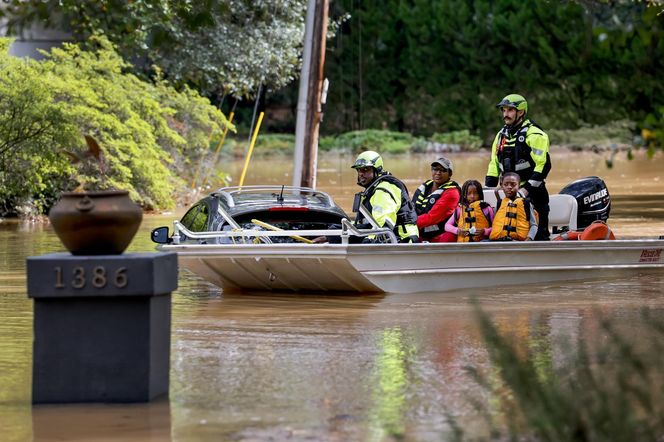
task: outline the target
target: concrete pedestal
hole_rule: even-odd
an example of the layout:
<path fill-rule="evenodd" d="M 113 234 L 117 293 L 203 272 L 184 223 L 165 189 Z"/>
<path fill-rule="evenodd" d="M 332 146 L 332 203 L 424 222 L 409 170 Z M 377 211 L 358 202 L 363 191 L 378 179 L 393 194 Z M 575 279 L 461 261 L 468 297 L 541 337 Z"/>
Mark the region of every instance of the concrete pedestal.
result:
<path fill-rule="evenodd" d="M 34 298 L 34 338 L 32 403 L 103 402 L 145 402 L 168 393 L 170 356 L 171 292 L 177 288 L 177 255 L 172 253 L 142 253 L 95 256 L 74 256 L 67 253 L 56 253 L 27 259 L 28 296 Z"/>

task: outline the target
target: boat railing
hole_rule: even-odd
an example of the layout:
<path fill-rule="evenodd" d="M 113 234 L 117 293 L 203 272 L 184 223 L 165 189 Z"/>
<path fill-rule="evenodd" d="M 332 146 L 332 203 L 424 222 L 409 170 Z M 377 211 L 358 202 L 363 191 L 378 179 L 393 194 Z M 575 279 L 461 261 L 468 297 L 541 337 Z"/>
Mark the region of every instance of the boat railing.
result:
<path fill-rule="evenodd" d="M 341 219 L 342 229 L 294 230 L 264 230 L 237 228 L 233 228 L 229 230 L 194 232 L 188 229 L 178 221 L 174 221 L 174 232 L 172 238 L 173 244 L 177 245 L 181 243 L 183 237 L 198 240 L 228 238 L 233 244 L 236 238 L 240 238 L 242 243 L 254 243 L 254 237 L 264 243 L 272 243 L 270 237 L 287 237 L 305 239 L 302 237 L 317 237 L 322 236 L 331 237 L 340 236 L 342 244 L 348 244 L 351 236 L 359 237 L 378 236 L 386 236 L 390 243 L 397 243 L 398 239 L 392 230 L 388 228 L 359 229 L 346 219 Z"/>

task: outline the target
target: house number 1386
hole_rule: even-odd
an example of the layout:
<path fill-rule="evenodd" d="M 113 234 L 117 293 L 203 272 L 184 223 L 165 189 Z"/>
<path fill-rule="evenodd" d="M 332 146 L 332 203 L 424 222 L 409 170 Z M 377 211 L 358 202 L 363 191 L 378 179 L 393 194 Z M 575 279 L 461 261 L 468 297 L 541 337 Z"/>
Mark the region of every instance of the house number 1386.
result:
<path fill-rule="evenodd" d="M 89 283 L 94 287 L 100 289 L 106 287 L 109 283 L 118 288 L 125 288 L 128 282 L 127 271 L 127 267 L 120 267 L 110 275 L 104 266 L 95 266 L 87 273 L 85 267 L 79 266 L 73 268 L 70 277 L 65 280 L 66 276 L 64 276 L 62 267 L 58 266 L 55 269 L 55 288 L 65 288 L 68 282 L 73 288 L 82 289 Z"/>

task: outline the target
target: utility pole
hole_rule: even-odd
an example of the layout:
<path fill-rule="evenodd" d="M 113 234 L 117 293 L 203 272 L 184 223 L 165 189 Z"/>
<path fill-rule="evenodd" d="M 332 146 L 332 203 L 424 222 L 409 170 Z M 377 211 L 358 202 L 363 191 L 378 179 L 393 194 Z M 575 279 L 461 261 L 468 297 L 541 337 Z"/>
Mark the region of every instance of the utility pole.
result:
<path fill-rule="evenodd" d="M 328 0 L 308 0 L 305 30 L 303 60 L 300 82 L 297 110 L 294 164 L 292 186 L 302 186 L 315 188 L 316 178 L 319 127 L 322 117 L 322 106 L 326 93 L 324 74 L 324 68 L 329 4 Z"/>

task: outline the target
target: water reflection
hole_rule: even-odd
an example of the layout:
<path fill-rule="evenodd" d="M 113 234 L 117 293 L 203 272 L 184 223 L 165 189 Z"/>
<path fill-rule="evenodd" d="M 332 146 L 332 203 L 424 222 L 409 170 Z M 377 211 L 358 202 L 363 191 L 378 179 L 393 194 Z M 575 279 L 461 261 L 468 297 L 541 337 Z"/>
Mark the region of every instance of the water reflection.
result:
<path fill-rule="evenodd" d="M 227 295 L 184 271 L 180 288 L 174 296 L 170 408 L 152 404 L 126 406 L 116 405 L 37 406 L 31 413 L 29 405 L 29 321 L 14 325 L 10 336 L 22 338 L 5 345 L 0 354 L 4 365 L 2 391 L 13 390 L 12 404 L 0 407 L 4 433 L 12 435 L 9 440 L 28 440 L 33 431 L 37 440 L 89 439 L 114 435 L 137 440 L 268 440 L 389 440 L 403 437 L 413 440 L 438 440 L 447 430 L 446 411 L 471 425 L 476 425 L 478 416 L 468 401 L 469 394 L 482 393 L 464 372 L 465 365 L 487 366 L 486 351 L 478 333 L 470 300 L 477 295 L 502 331 L 515 335 L 523 347 L 534 352 L 543 370 L 565 365 L 560 337 L 590 341 L 598 336 L 598 314 L 625 320 L 633 335 L 646 340 L 638 323 L 639 308 L 663 309 L 664 301 L 661 296 L 664 278 L 651 275 L 601 283 L 551 285 L 534 290 L 510 286 L 489 292 L 463 291 L 453 294 L 338 296 L 247 294 Z M 24 356 L 20 363 L 15 356 L 17 348 Z"/>
<path fill-rule="evenodd" d="M 170 400 L 138 405 L 101 405 L 31 406 L 32 302 L 25 295 L 25 257 L 63 250 L 49 226 L 0 222 L 0 419 L 3 440 L 219 440 L 444 440 L 449 430 L 447 415 L 455 416 L 464 427 L 482 431 L 482 420 L 468 398 L 485 394 L 463 369 L 467 364 L 487 369 L 489 364 L 470 301 L 476 297 L 502 331 L 513 334 L 522 351 L 533 351 L 541 374 L 565 368 L 578 340 L 585 343 L 602 338 L 599 317 L 617 318 L 628 334 L 644 341 L 650 338 L 637 313 L 644 307 L 660 315 L 664 306 L 664 276 L 646 275 L 608 281 L 592 280 L 578 283 L 504 287 L 429 294 L 324 296 L 315 294 L 225 293 L 182 269 L 173 302 Z M 625 187 L 617 166 L 607 180 L 614 199 L 612 225 L 624 234 L 643 235 L 644 228 L 664 233 L 662 190 L 653 185 L 660 172 L 651 168 L 656 161 L 627 164 L 644 170 Z M 357 187 L 344 159 L 324 159 L 320 185 L 348 204 Z M 154 250 L 147 232 L 158 225 L 170 225 L 172 216 L 147 216 L 130 251 Z M 417 184 L 428 170 L 427 157 L 395 163 L 393 170 Z M 484 174 L 485 158 L 456 156 L 456 179 Z M 566 172 L 560 160 L 550 187 L 561 186 L 572 176 L 591 174 L 585 161 L 570 161 Z M 288 169 L 276 161 L 271 180 L 282 183 L 279 171 Z"/>
<path fill-rule="evenodd" d="M 406 395 L 408 383 L 407 372 L 407 354 L 412 350 L 405 345 L 403 330 L 398 327 L 383 329 L 376 346 L 379 351 L 377 357 L 375 379 L 372 383 L 378 387 L 372 393 L 375 408 L 371 416 L 372 434 L 370 440 L 383 440 L 386 436 L 401 437 L 405 434 L 405 423 L 403 418 L 406 408 Z"/>
<path fill-rule="evenodd" d="M 95 440 L 151 441 L 160 441 L 171 440 L 170 403 L 165 398 L 146 404 L 118 405 L 84 404 L 54 405 L 44 405 L 34 406 L 32 410 L 32 421 L 33 441 L 51 441 L 74 440 L 88 441 Z"/>

